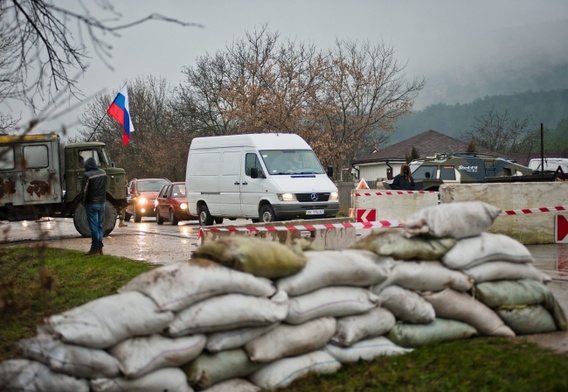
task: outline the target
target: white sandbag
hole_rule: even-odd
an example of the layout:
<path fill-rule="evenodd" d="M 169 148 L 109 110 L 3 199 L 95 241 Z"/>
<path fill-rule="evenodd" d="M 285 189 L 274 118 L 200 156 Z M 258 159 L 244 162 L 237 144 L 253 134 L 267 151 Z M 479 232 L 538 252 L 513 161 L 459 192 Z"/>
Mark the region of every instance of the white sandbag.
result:
<path fill-rule="evenodd" d="M 35 337 L 18 341 L 17 346 L 22 355 L 26 358 L 38 361 L 48 366 L 54 371 L 77 377 L 91 378 L 104 377 L 113 377 L 118 376 L 120 371 L 118 360 L 104 350 L 75 345 L 67 344 L 47 334 L 39 334 Z"/>
<path fill-rule="evenodd" d="M 198 301 L 220 294 L 231 293 L 238 293 L 264 297 L 272 295 L 276 291 L 271 281 L 267 279 L 256 277 L 250 274 L 234 270 L 205 259 L 193 259 L 187 262 L 174 263 L 162 266 L 141 274 L 119 289 L 118 292 L 138 291 L 145 294 L 154 300 L 161 310 L 179 311 Z"/>
<path fill-rule="evenodd" d="M 454 247 L 447 252 L 441 259 L 444 264 L 449 268 L 462 270 L 470 268 L 483 263 L 495 261 L 505 261 L 517 263 L 533 263 L 534 259 L 528 249 L 520 242 L 504 234 L 486 233 L 481 233 L 480 235 L 459 240 Z"/>
<path fill-rule="evenodd" d="M 322 350 L 318 350 L 311 353 L 301 355 L 301 356 L 285 358 L 272 362 L 249 376 L 249 380 L 256 385 L 264 389 L 269 390 L 287 387 L 296 380 L 305 376 L 309 373 L 320 374 L 328 374 L 335 373 L 342 365 L 330 355 Z"/>
<path fill-rule="evenodd" d="M 285 321 L 291 324 L 300 324 L 316 318 L 325 317 L 339 317 L 363 313 L 379 305 L 379 301 L 378 297 L 366 289 L 356 287 L 340 286 L 334 287 L 327 287 L 296 297 L 290 298 L 288 312 Z"/>
<path fill-rule="evenodd" d="M 395 325 L 396 321 L 395 316 L 388 309 L 381 307 L 376 307 L 364 313 L 357 315 L 342 317 L 337 319 L 336 331 L 331 340 L 334 344 L 341 346 L 349 346 L 360 340 L 376 337 L 387 333 Z"/>
<path fill-rule="evenodd" d="M 289 299 L 286 293 L 280 290 L 272 298 L 258 297 L 240 294 L 225 294 L 203 300 L 177 313 L 174 319 L 165 330 L 166 334 L 173 337 L 199 333 L 207 333 L 230 330 L 245 327 L 266 326 L 283 320 L 287 316 Z"/>
<path fill-rule="evenodd" d="M 371 287 L 371 291 L 378 295 L 382 306 L 392 312 L 397 319 L 412 323 L 426 324 L 434 321 L 436 314 L 433 306 L 416 292 L 405 289 L 399 286 L 389 286 L 381 290 L 377 291 L 375 287 Z"/>
<path fill-rule="evenodd" d="M 279 323 L 275 323 L 268 326 L 254 327 L 248 327 L 208 334 L 206 348 L 211 353 L 238 348 L 243 346 L 250 341 L 274 328 L 279 325 Z"/>
<path fill-rule="evenodd" d="M 374 291 L 379 290 L 390 285 L 396 285 L 410 290 L 421 291 L 440 291 L 446 288 L 452 288 L 458 291 L 464 292 L 470 290 L 473 285 L 473 279 L 463 272 L 447 268 L 440 261 L 396 261 L 394 264 L 390 274 L 386 280 L 374 286 Z"/>
<path fill-rule="evenodd" d="M 470 201 L 466 202 L 458 202 L 446 203 L 428 207 L 421 210 L 402 220 L 405 233 L 408 237 L 424 234 L 439 238 L 448 237 L 459 239 L 478 235 L 486 231 L 491 226 L 495 219 L 500 214 L 501 209 L 484 202 L 476 201 Z"/>
<path fill-rule="evenodd" d="M 4 392 L 85 392 L 89 392 L 89 382 L 85 379 L 80 379 L 60 373 L 53 372 L 49 367 L 41 363 L 24 359 L 3 360 L 0 364 L 0 390 Z"/>
<path fill-rule="evenodd" d="M 45 329 L 67 343 L 82 345 L 93 348 L 104 348 L 109 347 L 129 337 L 149 335 L 160 332 L 173 320 L 173 312 L 161 312 L 153 300 L 138 292 L 126 292 L 121 294 L 111 295 L 94 300 L 60 314 L 48 317 L 45 321 Z"/>
<path fill-rule="evenodd" d="M 323 287 L 348 285 L 353 286 L 365 287 L 382 282 L 389 274 L 393 259 L 389 257 L 381 257 L 369 251 L 357 250 L 328 250 L 326 251 L 308 251 L 304 252 L 307 259 L 306 266 L 296 274 L 277 280 L 276 285 L 278 289 L 286 291 L 290 297 L 301 295 Z"/>
<path fill-rule="evenodd" d="M 333 344 L 329 344 L 325 346 L 324 350 L 341 363 L 357 362 L 360 360 L 371 361 L 381 356 L 401 355 L 412 351 L 412 349 L 402 347 L 397 345 L 384 336 L 380 336 L 370 339 L 362 340 L 348 347 L 340 347 Z"/>
<path fill-rule="evenodd" d="M 136 378 L 160 368 L 177 367 L 187 363 L 196 358 L 202 351 L 206 343 L 206 336 L 201 334 L 172 339 L 157 334 L 147 337 L 138 337 L 124 340 L 111 348 L 110 353 L 120 361 L 120 368 L 125 378 Z"/>
<path fill-rule="evenodd" d="M 467 269 L 463 271 L 473 278 L 476 283 L 501 280 L 510 280 L 531 279 L 540 282 L 547 282 L 551 281 L 551 277 L 539 270 L 531 263 L 521 263 L 502 261 L 490 261 L 492 262 L 483 263 Z"/>
<path fill-rule="evenodd" d="M 510 337 L 515 336 L 514 332 L 507 326 L 503 322 L 495 312 L 485 305 L 471 296 L 451 289 L 446 289 L 442 291 L 434 293 L 423 293 L 424 298 L 434 306 L 437 317 L 462 321 L 472 326 L 482 335 L 491 336 Z"/>
<path fill-rule="evenodd" d="M 316 319 L 297 325 L 281 324 L 265 334 L 251 341 L 243 347 L 252 362 L 261 363 L 271 362 L 280 358 L 300 355 L 321 349 L 328 343 L 335 332 L 336 328 L 336 320 L 332 317 L 325 317 Z"/>
<path fill-rule="evenodd" d="M 261 388 L 244 379 L 240 378 L 235 378 L 218 383 L 208 388 L 201 391 L 202 392 L 257 392 L 261 391 Z"/>
<path fill-rule="evenodd" d="M 495 311 L 514 332 L 519 335 L 546 333 L 557 331 L 557 328 L 554 320 L 550 313 L 543 307 L 539 305 L 535 305 L 506 309 L 499 309 Z"/>
<path fill-rule="evenodd" d="M 177 392 L 194 392 L 188 383 L 184 372 L 178 368 L 163 368 L 147 374 L 136 379 L 114 378 L 110 379 L 106 378 L 91 379 L 91 388 L 93 392 L 154 392 L 158 391 Z"/>
<path fill-rule="evenodd" d="M 261 368 L 262 365 L 252 363 L 245 352 L 241 349 L 234 349 L 211 354 L 204 352 L 197 358 L 188 364 L 182 367 L 190 384 L 198 389 L 202 389 L 210 387 L 223 381 L 238 378 L 245 377 Z"/>
<path fill-rule="evenodd" d="M 389 332 L 387 336 L 393 342 L 404 347 L 419 347 L 426 344 L 437 343 L 451 340 L 466 339 L 477 335 L 476 329 L 469 324 L 456 320 L 437 318 L 432 323 L 426 324 L 419 324 L 397 323 Z"/>

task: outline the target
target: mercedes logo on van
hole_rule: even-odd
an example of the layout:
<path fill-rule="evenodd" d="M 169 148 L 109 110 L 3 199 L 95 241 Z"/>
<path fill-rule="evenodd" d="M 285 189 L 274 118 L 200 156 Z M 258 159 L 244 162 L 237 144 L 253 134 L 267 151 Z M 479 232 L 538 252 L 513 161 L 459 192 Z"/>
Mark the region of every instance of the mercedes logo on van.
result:
<path fill-rule="evenodd" d="M 317 193 L 312 193 L 310 196 L 312 201 L 314 202 L 318 200 L 318 196 Z"/>

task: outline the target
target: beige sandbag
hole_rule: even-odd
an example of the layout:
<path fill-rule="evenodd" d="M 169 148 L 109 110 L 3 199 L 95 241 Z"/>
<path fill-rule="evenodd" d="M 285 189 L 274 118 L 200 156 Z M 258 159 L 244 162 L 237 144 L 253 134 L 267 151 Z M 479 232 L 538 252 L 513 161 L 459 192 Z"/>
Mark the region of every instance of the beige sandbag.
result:
<path fill-rule="evenodd" d="M 490 336 L 511 337 L 516 335 L 509 327 L 505 325 L 501 319 L 495 312 L 485 305 L 468 294 L 461 293 L 450 289 L 446 289 L 442 291 L 434 293 L 422 293 L 425 299 L 432 304 L 435 310 L 437 317 L 455 320 L 462 321 L 472 326 L 482 335 Z"/>
<path fill-rule="evenodd" d="M 291 297 L 301 295 L 325 287 L 346 285 L 364 287 L 379 283 L 387 278 L 394 260 L 390 257 L 381 257 L 369 251 L 357 250 L 330 250 L 326 251 L 306 251 L 307 265 L 299 272 L 291 276 L 277 280 L 276 285 L 278 289 L 286 291 Z"/>
<path fill-rule="evenodd" d="M 67 343 L 81 345 L 93 348 L 107 348 L 131 336 L 137 336 L 150 335 L 162 331 L 173 319 L 173 313 L 168 311 L 162 312 L 153 300 L 138 292 L 125 292 L 96 299 L 60 314 L 51 316 L 45 319 L 45 330 Z"/>
<path fill-rule="evenodd" d="M 357 362 L 361 360 L 367 361 L 371 361 L 381 356 L 389 356 L 405 354 L 412 351 L 412 349 L 401 347 L 394 343 L 384 336 L 380 336 L 378 337 L 362 340 L 348 347 L 342 347 L 331 344 L 326 345 L 324 350 L 341 363 L 348 363 Z"/>
<path fill-rule="evenodd" d="M 183 371 L 178 368 L 164 368 L 152 372 L 135 379 L 127 379 L 119 377 L 110 379 L 106 378 L 92 379 L 90 384 L 93 392 L 154 392 L 158 391 L 179 392 L 193 392 L 193 390 L 189 385 Z"/>
<path fill-rule="evenodd" d="M 141 274 L 119 289 L 120 292 L 138 291 L 153 299 L 158 305 L 161 310 L 179 311 L 198 301 L 217 295 L 229 293 L 238 293 L 264 297 L 274 294 L 276 290 L 270 280 L 256 277 L 250 274 L 231 269 L 206 259 L 194 259 L 187 262 L 178 262 L 162 266 Z"/>
<path fill-rule="evenodd" d="M 378 295 L 382 307 L 391 311 L 396 318 L 411 323 L 415 323 L 426 324 L 431 322 L 436 318 L 436 313 L 433 306 L 427 301 L 414 291 L 405 289 L 399 286 L 393 285 L 377 291 L 375 287 L 371 287 L 371 291 Z"/>
<path fill-rule="evenodd" d="M 220 382 L 208 388 L 201 391 L 202 392 L 260 392 L 261 388 L 244 379 L 239 378 L 232 379 Z"/>
<path fill-rule="evenodd" d="M 469 201 L 465 202 L 458 202 L 446 203 L 428 207 L 421 210 L 402 220 L 404 231 L 406 236 L 411 237 L 422 234 L 427 234 L 431 236 L 439 238 L 450 237 L 458 239 L 479 235 L 490 227 L 495 219 L 500 214 L 501 209 L 484 202 L 476 201 Z"/>
<path fill-rule="evenodd" d="M 289 299 L 285 292 L 279 291 L 271 298 L 257 297 L 240 294 L 225 294 L 203 300 L 177 313 L 172 321 L 164 331 L 168 336 L 175 337 L 193 334 L 217 332 L 247 327 L 266 326 L 284 320 L 288 312 Z"/>
<path fill-rule="evenodd" d="M 6 392 L 49 392 L 53 391 L 62 392 L 89 392 L 89 382 L 85 379 L 80 379 L 60 373 L 54 372 L 47 366 L 39 362 L 23 359 L 12 359 L 0 362 L 0 390 Z"/>
<path fill-rule="evenodd" d="M 67 344 L 47 334 L 39 334 L 34 337 L 18 341 L 17 346 L 21 354 L 26 358 L 38 361 L 50 367 L 53 371 L 77 377 L 91 378 L 102 377 L 113 377 L 118 376 L 120 372 L 118 360 L 102 349 L 95 349 L 77 345 Z"/>
<path fill-rule="evenodd" d="M 461 271 L 450 269 L 446 267 L 439 261 L 396 261 L 387 279 L 379 284 L 373 286 L 373 291 L 377 292 L 378 290 L 391 285 L 396 285 L 410 290 L 421 291 L 440 291 L 446 288 L 452 288 L 458 291 L 464 292 L 470 290 L 473 286 L 474 281 L 472 277 Z"/>
<path fill-rule="evenodd" d="M 328 343 L 335 332 L 336 328 L 336 320 L 332 317 L 324 317 L 316 319 L 297 325 L 281 324 L 263 335 L 251 341 L 244 346 L 245 351 L 251 360 L 256 363 L 267 363 L 285 357 L 295 356 L 311 352 L 322 348 Z"/>
<path fill-rule="evenodd" d="M 120 368 L 125 378 L 136 378 L 161 368 L 177 367 L 187 363 L 196 358 L 202 351 L 206 343 L 206 339 L 205 335 L 194 335 L 187 337 L 172 339 L 159 335 L 153 335 L 148 337 L 137 337 L 124 340 L 111 348 L 110 353 L 120 361 Z"/>
<path fill-rule="evenodd" d="M 470 268 L 483 263 L 494 261 L 505 261 L 519 263 L 533 263 L 534 259 L 528 249 L 520 242 L 504 234 L 486 233 L 481 233 L 480 235 L 459 240 L 454 247 L 450 250 L 442 257 L 441 261 L 449 268 L 462 270 Z"/>
<path fill-rule="evenodd" d="M 521 263 L 502 261 L 492 261 L 483 263 L 467 269 L 463 271 L 471 276 L 476 283 L 491 281 L 529 279 L 541 282 L 547 282 L 551 281 L 551 277 L 539 270 L 531 263 Z"/>
<path fill-rule="evenodd" d="M 267 326 L 253 327 L 247 327 L 226 331 L 217 332 L 208 334 L 206 348 L 209 352 L 214 353 L 225 350 L 240 348 L 250 341 L 265 333 L 279 325 L 279 323 L 275 323 Z"/>
<path fill-rule="evenodd" d="M 296 380 L 305 376 L 309 373 L 312 374 L 331 374 L 340 369 L 341 364 L 330 355 L 322 350 L 318 350 L 310 353 L 294 357 L 283 358 L 266 365 L 249 376 L 249 380 L 256 385 L 266 390 L 270 390 L 287 387 Z"/>
<path fill-rule="evenodd" d="M 419 347 L 423 345 L 445 341 L 463 339 L 469 338 L 477 335 L 476 329 L 470 325 L 460 321 L 448 319 L 436 318 L 432 323 L 426 324 L 419 324 L 397 323 L 389 332 L 387 336 L 393 342 L 404 347 Z"/>
<path fill-rule="evenodd" d="M 299 324 L 304 323 L 310 320 L 322 317 L 339 317 L 363 313 L 379 305 L 379 301 L 378 297 L 366 289 L 356 287 L 340 286 L 322 288 L 304 295 L 290 298 L 288 312 L 285 321 L 291 324 Z"/>
<path fill-rule="evenodd" d="M 207 388 L 226 380 L 244 377 L 254 372 L 262 367 L 262 365 L 251 362 L 246 353 L 241 349 L 234 349 L 211 354 L 204 352 L 197 358 L 188 364 L 183 366 L 182 369 L 185 373 L 189 383 L 197 389 L 202 389 Z"/>
<path fill-rule="evenodd" d="M 371 251 L 379 255 L 392 257 L 396 260 L 436 260 L 443 256 L 448 250 L 455 245 L 457 239 L 451 238 L 429 238 L 417 237 L 407 238 L 400 229 L 388 229 L 384 230 L 374 230 L 368 235 L 351 246 L 352 249 L 358 249 Z"/>
<path fill-rule="evenodd" d="M 502 308 L 495 311 L 514 332 L 519 335 L 546 333 L 557 331 L 557 328 L 554 320 L 550 313 L 543 307 L 539 305 L 534 305 L 530 306 L 526 306 L 504 309 Z"/>
<path fill-rule="evenodd" d="M 341 346 L 349 346 L 360 340 L 372 338 L 385 334 L 395 325 L 396 321 L 395 316 L 388 309 L 381 307 L 376 307 L 364 313 L 357 315 L 342 317 L 337 319 L 336 331 L 331 340 L 334 344 Z"/>

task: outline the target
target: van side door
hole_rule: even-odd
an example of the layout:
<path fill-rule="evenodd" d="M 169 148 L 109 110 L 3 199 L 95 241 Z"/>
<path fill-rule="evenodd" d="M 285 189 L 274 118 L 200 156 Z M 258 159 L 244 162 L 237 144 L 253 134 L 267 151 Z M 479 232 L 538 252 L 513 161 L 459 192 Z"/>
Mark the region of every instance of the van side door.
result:
<path fill-rule="evenodd" d="M 244 167 L 241 178 L 241 197 L 242 215 L 243 217 L 254 218 L 258 217 L 258 209 L 259 202 L 263 195 L 266 178 L 265 172 L 262 166 L 261 161 L 255 151 L 249 151 L 245 152 Z M 251 173 L 253 168 L 256 169 L 257 174 L 257 178 L 252 178 Z"/>
<path fill-rule="evenodd" d="M 219 185 L 220 196 L 219 201 L 219 211 L 218 215 L 224 217 L 237 217 L 241 216 L 240 196 L 242 159 L 243 153 L 242 148 L 231 148 L 229 149 L 224 149 L 221 154 Z M 216 212 L 210 210 L 211 214 L 215 216 Z"/>

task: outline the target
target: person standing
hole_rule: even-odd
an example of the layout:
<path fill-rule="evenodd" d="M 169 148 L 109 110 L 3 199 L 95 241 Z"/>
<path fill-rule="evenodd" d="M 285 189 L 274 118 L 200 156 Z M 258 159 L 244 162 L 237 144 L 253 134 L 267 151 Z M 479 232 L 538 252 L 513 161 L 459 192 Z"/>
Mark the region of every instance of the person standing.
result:
<path fill-rule="evenodd" d="M 86 213 L 91 233 L 91 248 L 85 255 L 103 255 L 103 223 L 105 208 L 107 180 L 107 176 L 106 172 L 98 167 L 94 158 L 90 157 L 85 161 L 85 172 L 81 180 L 82 198 L 82 202 L 85 208 Z"/>
<path fill-rule="evenodd" d="M 405 164 L 401 166 L 400 174 L 395 176 L 391 185 L 391 189 L 406 190 L 415 190 L 415 184 L 413 179 L 410 173 L 410 168 L 408 164 Z"/>

